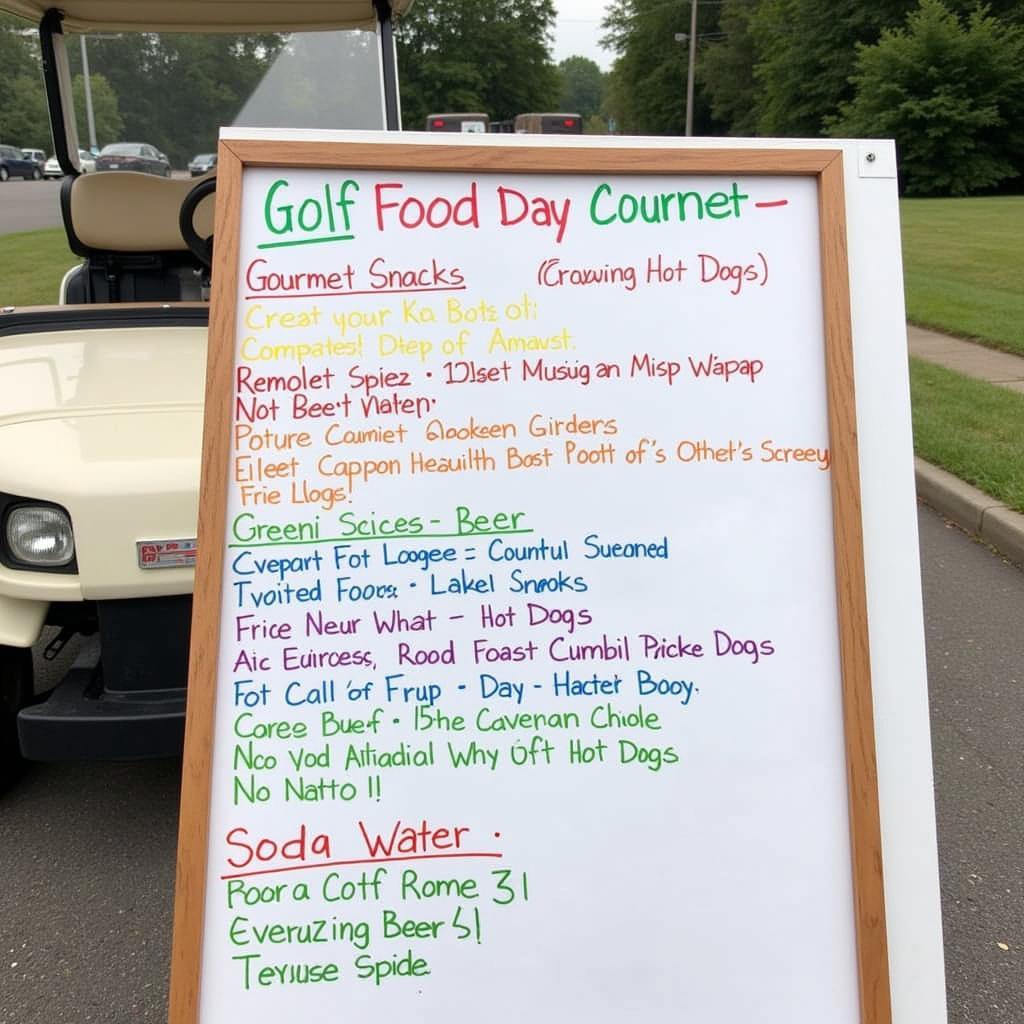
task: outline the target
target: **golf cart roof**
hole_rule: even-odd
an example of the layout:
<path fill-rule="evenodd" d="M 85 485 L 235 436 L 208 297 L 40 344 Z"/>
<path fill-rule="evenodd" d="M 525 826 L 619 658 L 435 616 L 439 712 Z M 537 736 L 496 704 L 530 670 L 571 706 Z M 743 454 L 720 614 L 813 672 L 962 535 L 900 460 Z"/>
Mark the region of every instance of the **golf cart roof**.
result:
<path fill-rule="evenodd" d="M 58 4 L 51 0 L 0 0 L 0 9 L 19 15 L 38 23 L 46 12 L 56 7 L 62 12 L 64 29 L 73 32 L 106 31 L 191 32 L 227 32 L 231 33 L 373 28 L 377 20 L 375 0 L 172 0 L 64 0 Z M 398 19 L 411 5 L 412 0 L 390 0 L 392 15 Z"/>

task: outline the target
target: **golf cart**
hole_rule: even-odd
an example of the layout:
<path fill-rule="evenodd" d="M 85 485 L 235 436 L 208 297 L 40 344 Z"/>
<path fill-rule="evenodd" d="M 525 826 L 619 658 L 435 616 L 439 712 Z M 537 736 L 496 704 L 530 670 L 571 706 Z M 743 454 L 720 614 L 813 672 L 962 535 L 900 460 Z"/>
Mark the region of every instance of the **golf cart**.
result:
<path fill-rule="evenodd" d="M 392 20 L 405 12 L 412 0 L 147 0 L 65 0 L 58 10 L 46 0 L 0 0 L 0 9 L 38 23 L 54 149 L 64 175 L 59 201 L 70 247 L 81 261 L 63 277 L 57 306 L 6 308 L 0 281 L 0 715 L 0 788 L 16 775 L 22 760 L 133 759 L 177 754 L 182 746 L 197 512 L 215 169 L 199 178 L 162 178 L 122 169 L 81 174 L 67 34 L 187 33 L 275 34 L 276 56 L 233 123 L 250 127 L 398 129 L 399 117 Z M 319 68 L 330 76 L 325 89 L 308 86 L 303 79 Z"/>

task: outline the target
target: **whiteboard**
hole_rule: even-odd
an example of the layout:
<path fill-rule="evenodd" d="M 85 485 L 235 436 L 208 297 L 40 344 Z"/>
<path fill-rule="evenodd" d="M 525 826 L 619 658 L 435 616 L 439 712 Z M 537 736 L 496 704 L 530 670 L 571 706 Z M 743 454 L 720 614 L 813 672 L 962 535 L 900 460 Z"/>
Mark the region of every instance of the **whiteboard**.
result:
<path fill-rule="evenodd" d="M 780 156 L 715 173 L 669 168 L 646 153 L 611 173 L 538 153 L 535 166 L 417 169 L 437 148 L 417 147 L 401 169 L 353 146 L 292 153 L 264 148 L 218 196 L 233 276 L 213 302 L 202 530 L 215 520 L 218 562 L 197 581 L 197 625 L 208 593 L 220 595 L 212 644 L 194 644 L 192 684 L 209 679 L 208 715 L 191 700 L 188 750 L 210 759 L 197 784 L 204 808 L 202 862 L 201 954 L 176 925 L 176 945 L 199 979 L 185 1001 L 201 1022 L 299 1012 L 311 1022 L 404 1013 L 424 1022 L 486 1013 L 493 1020 L 879 1020 L 888 1009 L 862 1008 L 858 990 L 857 871 L 851 861 L 850 704 L 842 684 L 865 670 L 840 651 L 851 610 L 837 608 L 836 511 L 857 496 L 835 492 L 837 453 L 856 469 L 856 445 L 837 429 L 837 406 L 852 405 L 852 382 L 825 362 L 843 323 L 843 288 L 821 285 L 832 222 L 822 218 L 820 177 L 789 172 Z M 885 967 L 884 927 L 859 945 Z"/>

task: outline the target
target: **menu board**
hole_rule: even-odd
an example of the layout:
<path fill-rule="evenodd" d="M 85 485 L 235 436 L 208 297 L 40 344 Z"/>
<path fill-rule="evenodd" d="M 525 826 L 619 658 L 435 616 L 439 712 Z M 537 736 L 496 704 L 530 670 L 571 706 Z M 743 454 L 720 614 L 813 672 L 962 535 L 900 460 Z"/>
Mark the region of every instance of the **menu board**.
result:
<path fill-rule="evenodd" d="M 859 523 L 839 156 L 835 152 L 769 153 L 222 142 L 218 184 L 217 242 L 171 1020 L 215 1024 L 232 1021 L 730 1022 L 876 1024 L 889 1017 Z"/>

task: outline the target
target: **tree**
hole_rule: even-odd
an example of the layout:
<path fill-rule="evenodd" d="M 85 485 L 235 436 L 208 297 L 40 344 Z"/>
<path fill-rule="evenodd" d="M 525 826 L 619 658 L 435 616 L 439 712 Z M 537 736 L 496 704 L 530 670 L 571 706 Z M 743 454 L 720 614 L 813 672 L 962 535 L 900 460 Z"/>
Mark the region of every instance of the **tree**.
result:
<path fill-rule="evenodd" d="M 5 78 L 12 78 L 39 73 L 39 62 L 37 38 L 33 32 L 30 23 L 16 17 L 0 14 L 0 67 L 3 67 Z"/>
<path fill-rule="evenodd" d="M 720 18 L 721 37 L 712 40 L 698 66 L 698 82 L 709 99 L 714 116 L 721 119 L 728 133 L 818 137 L 826 131 L 826 120 L 835 116 L 841 104 L 852 100 L 858 46 L 876 44 L 883 30 L 900 27 L 918 0 L 828 0 L 722 0 Z M 1005 24 L 1024 23 L 1024 5 L 1018 0 L 993 0 L 991 10 Z M 946 0 L 949 9 L 966 14 L 975 8 L 978 0 Z"/>
<path fill-rule="evenodd" d="M 841 102 L 852 97 L 851 79 L 856 59 L 856 44 L 874 44 L 883 28 L 898 25 L 913 7 L 916 0 L 830 0 L 829 4 L 815 0 L 760 0 L 750 20 L 750 31 L 757 40 L 758 62 L 755 70 L 757 125 L 760 135 L 816 137 L 824 132 L 824 118 L 835 114 Z"/>
<path fill-rule="evenodd" d="M 876 46 L 859 47 L 854 83 L 856 95 L 830 124 L 834 135 L 896 138 L 903 188 L 908 195 L 964 194 L 988 188 L 1021 173 L 1024 157 L 1024 30 L 990 16 L 986 7 L 973 11 L 964 23 L 939 0 L 921 0 L 918 10 L 909 16 L 905 28 L 885 31 Z"/>
<path fill-rule="evenodd" d="M 602 43 L 618 55 L 609 77 L 606 109 L 616 120 L 621 131 L 630 134 L 684 134 L 685 124 L 687 63 L 689 50 L 686 43 L 676 40 L 676 35 L 688 34 L 690 25 L 689 3 L 667 3 L 663 0 L 614 0 L 606 10 Z M 705 41 L 717 33 L 719 6 L 698 6 L 698 43 L 702 50 Z M 696 94 L 694 106 L 694 129 L 697 134 L 708 133 L 713 128 L 706 102 Z"/>
<path fill-rule="evenodd" d="M 89 71 L 103 76 L 116 97 L 123 138 L 102 137 L 103 142 L 124 141 L 147 142 L 168 154 L 173 164 L 180 166 L 195 153 L 214 149 L 219 126 L 232 124 L 244 102 L 257 85 L 283 44 L 283 36 L 252 36 L 124 33 L 113 37 L 88 38 Z M 74 72 L 81 72 L 78 38 L 71 36 L 68 43 L 69 58 Z"/>
<path fill-rule="evenodd" d="M 605 95 L 605 75 L 593 60 L 580 56 L 572 56 L 562 61 L 558 66 L 562 83 L 561 93 L 557 105 L 559 110 L 577 112 L 586 120 L 600 113 Z"/>
<path fill-rule="evenodd" d="M 559 78 L 549 52 L 555 17 L 554 0 L 418 0 L 398 25 L 396 33 L 401 79 L 403 118 L 406 127 L 421 128 L 428 113 L 447 111 L 484 111 L 494 120 L 507 120 L 520 113 L 553 109 L 557 104 Z"/>
<path fill-rule="evenodd" d="M 98 146 L 117 141 L 121 136 L 123 124 L 118 108 L 117 98 L 105 76 L 91 73 L 89 77 L 95 132 Z M 80 146 L 87 148 L 89 144 L 87 112 L 85 100 L 85 80 L 83 74 L 76 74 L 73 79 L 72 93 L 76 117 L 76 124 Z"/>
<path fill-rule="evenodd" d="M 724 37 L 709 44 L 698 66 L 699 80 L 714 117 L 724 125 L 728 134 L 747 136 L 756 134 L 759 115 L 754 71 L 759 59 L 759 50 L 756 37 L 749 27 L 755 9 L 748 0 L 723 0 L 720 13 L 719 26 Z"/>
<path fill-rule="evenodd" d="M 4 87 L 3 100 L 0 104 L 0 141 L 23 148 L 35 148 L 51 151 L 52 144 L 42 79 L 38 74 L 32 76 L 23 74 L 15 78 Z"/>
<path fill-rule="evenodd" d="M 37 39 L 27 22 L 8 16 L 0 16 L 0 65 L 4 70 L 4 85 L 0 92 L 0 141 L 19 147 L 50 150 L 51 144 Z"/>

